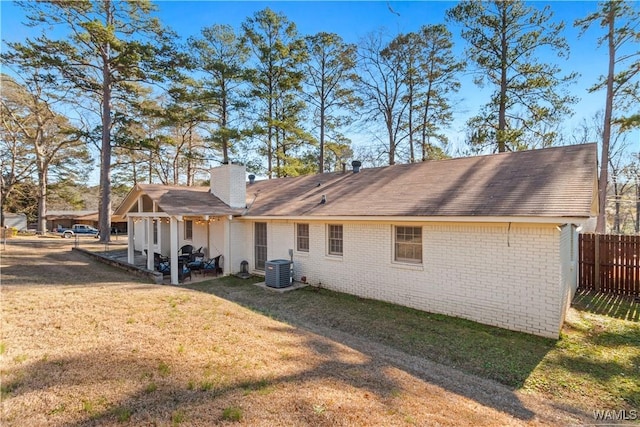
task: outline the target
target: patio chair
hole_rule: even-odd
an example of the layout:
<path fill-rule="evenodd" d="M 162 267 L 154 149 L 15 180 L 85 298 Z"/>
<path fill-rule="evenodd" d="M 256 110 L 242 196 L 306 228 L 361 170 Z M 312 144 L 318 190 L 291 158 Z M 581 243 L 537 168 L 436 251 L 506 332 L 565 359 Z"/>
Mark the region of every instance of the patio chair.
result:
<path fill-rule="evenodd" d="M 159 253 L 155 252 L 154 253 L 154 266 L 155 270 L 161 271 L 160 268 L 161 264 L 167 264 L 167 266 L 169 262 L 169 258 Z"/>
<path fill-rule="evenodd" d="M 178 263 L 178 279 L 179 283 L 183 283 L 186 278 L 192 279 L 191 274 L 191 270 L 184 262 L 180 261 Z M 171 266 L 169 261 L 161 262 L 158 267 L 157 270 L 163 274 L 163 276 L 171 275 Z"/>
<path fill-rule="evenodd" d="M 191 280 L 192 279 L 191 274 L 191 269 L 184 263 L 179 261 L 178 264 L 178 279 L 179 283 L 183 283 L 184 281 L 188 276 L 189 280 Z"/>
<path fill-rule="evenodd" d="M 164 275 L 169 275 L 171 274 L 170 263 L 168 260 L 166 261 L 161 262 L 156 266 L 156 270 L 160 272 Z"/>
<path fill-rule="evenodd" d="M 189 262 L 194 249 L 195 248 L 191 245 L 184 245 L 179 249 L 178 254 L 178 259 L 185 262 Z"/>
<path fill-rule="evenodd" d="M 193 252 L 187 265 L 192 271 L 196 272 L 200 271 L 203 267 L 205 260 L 205 256 L 203 252 L 201 252 L 202 248 L 200 248 L 197 252 Z"/>
<path fill-rule="evenodd" d="M 223 273 L 222 264 L 223 266 L 224 259 L 223 255 L 219 255 L 211 259 L 204 261 L 200 271 L 205 275 L 208 274 L 213 274 L 216 276 Z"/>
<path fill-rule="evenodd" d="M 190 254 L 188 262 L 190 263 L 203 261 L 205 259 L 205 255 L 203 251 L 203 247 L 198 248 L 200 249 L 195 250 Z"/>

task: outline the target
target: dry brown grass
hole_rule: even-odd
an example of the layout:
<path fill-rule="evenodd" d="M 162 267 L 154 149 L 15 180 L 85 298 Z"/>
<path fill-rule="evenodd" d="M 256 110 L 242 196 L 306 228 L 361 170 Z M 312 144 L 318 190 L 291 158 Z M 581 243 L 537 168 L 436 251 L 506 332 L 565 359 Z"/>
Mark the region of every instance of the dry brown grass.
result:
<path fill-rule="evenodd" d="M 339 425 L 555 425 L 581 422 L 579 417 L 501 385 L 413 356 L 409 356 L 357 337 L 345 337 L 339 341 L 273 320 L 216 296 L 189 289 L 145 284 L 118 270 L 94 262 L 71 249 L 71 242 L 58 240 L 17 240 L 12 240 L 2 252 L 2 337 L 0 342 L 2 387 L 2 426 L 145 425 L 203 425 L 240 423 L 254 426 Z"/>

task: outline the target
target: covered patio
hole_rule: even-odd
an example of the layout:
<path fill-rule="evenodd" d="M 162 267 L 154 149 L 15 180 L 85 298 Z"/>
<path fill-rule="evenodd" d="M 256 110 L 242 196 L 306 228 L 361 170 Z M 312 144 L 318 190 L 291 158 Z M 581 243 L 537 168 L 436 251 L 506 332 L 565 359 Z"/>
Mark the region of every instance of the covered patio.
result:
<path fill-rule="evenodd" d="M 100 255 L 119 262 L 131 264 L 142 270 L 147 268 L 147 257 L 145 253 L 138 252 L 136 251 L 134 255 L 134 261 L 132 264 L 129 260 L 127 248 L 122 250 L 112 251 Z M 187 280 L 190 283 L 196 283 L 214 279 L 222 276 L 207 274 L 201 271 L 193 270 Z M 163 284 L 171 284 L 171 276 L 163 276 Z M 181 284 L 185 284 L 185 279 L 183 279 Z"/>
<path fill-rule="evenodd" d="M 202 253 L 204 260 L 210 260 L 220 255 L 223 262 L 219 267 L 225 274 L 229 274 L 232 255 L 230 234 L 234 223 L 234 217 L 242 214 L 243 210 L 231 208 L 210 192 L 208 187 L 184 187 L 149 184 L 137 184 L 115 212 L 127 218 L 128 233 L 127 262 L 136 264 L 136 254 L 142 254 L 146 268 L 150 270 L 157 270 L 159 257 L 166 258 L 170 266 L 181 266 L 185 260 L 181 258 L 182 253 L 181 248 L 189 244 L 194 251 Z M 180 268 L 170 268 L 170 284 L 180 283 L 181 272 Z"/>

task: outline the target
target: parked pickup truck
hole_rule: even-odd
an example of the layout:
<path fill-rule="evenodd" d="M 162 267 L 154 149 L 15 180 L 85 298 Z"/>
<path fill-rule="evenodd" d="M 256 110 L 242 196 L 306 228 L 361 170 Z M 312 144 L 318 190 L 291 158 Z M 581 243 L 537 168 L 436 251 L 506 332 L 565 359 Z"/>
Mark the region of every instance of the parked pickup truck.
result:
<path fill-rule="evenodd" d="M 75 224 L 70 228 L 58 228 L 57 231 L 63 238 L 70 238 L 76 235 L 88 235 L 93 236 L 97 238 L 99 237 L 99 230 L 89 225 L 81 224 Z"/>

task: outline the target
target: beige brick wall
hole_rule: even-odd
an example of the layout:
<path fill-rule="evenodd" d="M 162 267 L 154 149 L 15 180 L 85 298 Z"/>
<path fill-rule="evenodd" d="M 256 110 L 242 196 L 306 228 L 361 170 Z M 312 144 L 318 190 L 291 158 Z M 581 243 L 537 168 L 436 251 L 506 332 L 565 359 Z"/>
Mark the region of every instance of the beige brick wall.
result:
<path fill-rule="evenodd" d="M 295 279 L 305 276 L 310 283 L 338 291 L 399 304 L 426 311 L 465 318 L 487 324 L 554 338 L 558 336 L 566 305 L 567 292 L 560 261 L 560 232 L 555 226 L 492 224 L 479 224 L 427 223 L 421 224 L 423 232 L 423 264 L 417 265 L 394 262 L 393 257 L 393 223 L 344 222 L 344 254 L 340 257 L 327 255 L 327 223 L 310 221 L 310 248 L 308 253 L 294 251 Z M 295 223 L 291 221 L 268 221 L 268 259 L 288 258 L 287 250 L 295 247 Z M 252 231 L 244 235 L 244 242 L 252 257 Z M 253 223 L 247 222 L 248 230 L 253 230 Z M 397 223 L 396 225 L 417 225 Z"/>
<path fill-rule="evenodd" d="M 231 164 L 227 164 L 214 168 L 210 169 L 210 183 L 211 192 L 217 197 L 232 208 L 244 208 L 246 205 L 246 170 L 243 165 Z"/>

